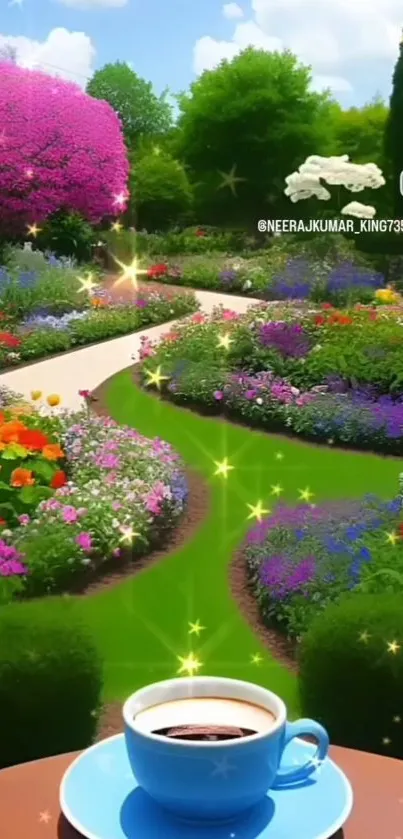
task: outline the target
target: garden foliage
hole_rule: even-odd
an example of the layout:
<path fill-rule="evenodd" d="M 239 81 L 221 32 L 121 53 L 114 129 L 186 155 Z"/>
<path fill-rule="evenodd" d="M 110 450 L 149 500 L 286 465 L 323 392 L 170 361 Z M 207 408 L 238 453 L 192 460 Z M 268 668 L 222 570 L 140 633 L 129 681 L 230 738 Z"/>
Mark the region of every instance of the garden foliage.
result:
<path fill-rule="evenodd" d="M 71 602 L 56 598 L 49 599 L 44 610 L 41 600 L 25 603 L 12 603 L 0 609 L 0 768 L 85 748 L 90 745 L 95 736 L 100 709 L 102 685 L 102 666 L 97 649 L 87 629 L 81 622 Z"/>

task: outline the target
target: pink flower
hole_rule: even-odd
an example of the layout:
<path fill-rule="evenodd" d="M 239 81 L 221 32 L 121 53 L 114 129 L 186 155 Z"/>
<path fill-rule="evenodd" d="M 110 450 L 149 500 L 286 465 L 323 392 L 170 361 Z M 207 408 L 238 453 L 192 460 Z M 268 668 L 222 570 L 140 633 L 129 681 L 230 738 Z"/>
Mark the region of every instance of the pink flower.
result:
<path fill-rule="evenodd" d="M 24 575 L 28 573 L 28 569 L 19 561 L 14 559 L 7 560 L 0 560 L 0 577 L 6 577 L 18 575 Z"/>
<path fill-rule="evenodd" d="M 92 542 L 91 535 L 87 532 L 81 532 L 76 538 L 76 542 L 85 552 L 89 552 L 92 547 Z"/>
<path fill-rule="evenodd" d="M 232 321 L 238 319 L 238 315 L 235 311 L 226 309 L 224 309 L 222 315 L 223 320 L 228 321 Z"/>
<path fill-rule="evenodd" d="M 18 519 L 21 526 L 27 526 L 30 522 L 30 516 L 26 514 L 21 514 Z"/>
<path fill-rule="evenodd" d="M 77 522 L 79 517 L 78 512 L 76 508 L 72 506 L 65 506 L 62 511 L 62 515 L 64 522 L 69 524 Z"/>
<path fill-rule="evenodd" d="M 218 390 L 214 392 L 214 398 L 218 401 L 222 400 L 223 398 L 223 392 L 219 390 Z"/>

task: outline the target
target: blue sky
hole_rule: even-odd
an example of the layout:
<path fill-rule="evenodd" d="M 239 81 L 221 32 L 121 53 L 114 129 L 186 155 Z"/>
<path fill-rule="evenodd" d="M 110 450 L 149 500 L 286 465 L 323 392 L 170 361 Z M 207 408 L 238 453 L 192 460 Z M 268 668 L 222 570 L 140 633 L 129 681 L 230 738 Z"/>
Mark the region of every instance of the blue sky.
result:
<path fill-rule="evenodd" d="M 203 69 L 214 67 L 222 57 L 230 58 L 249 44 L 266 49 L 289 48 L 313 68 L 313 84 L 316 90 L 328 85 L 343 105 L 363 104 L 378 93 L 387 98 L 390 92 L 391 75 L 397 55 L 403 16 L 402 0 L 250 0 L 238 3 L 224 3 L 218 0 L 0 0 L 0 45 L 8 42 L 17 50 L 18 63 L 38 67 L 73 80 L 83 86 L 94 69 L 117 59 L 129 62 L 137 73 L 152 82 L 159 93 L 167 85 L 174 93 L 184 89 Z"/>

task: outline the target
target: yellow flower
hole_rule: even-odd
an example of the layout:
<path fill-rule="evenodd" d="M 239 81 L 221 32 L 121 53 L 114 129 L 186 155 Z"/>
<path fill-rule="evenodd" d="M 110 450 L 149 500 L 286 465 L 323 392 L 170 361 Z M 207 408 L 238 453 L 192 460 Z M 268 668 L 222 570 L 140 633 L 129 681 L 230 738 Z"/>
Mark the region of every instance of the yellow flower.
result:
<path fill-rule="evenodd" d="M 383 303 L 389 304 L 398 303 L 400 298 L 398 294 L 394 290 L 390 288 L 386 288 L 384 289 L 378 289 L 375 293 L 375 299 Z"/>
<path fill-rule="evenodd" d="M 59 405 L 61 401 L 60 395 L 56 394 L 52 394 L 48 396 L 46 400 L 48 405 L 51 407 L 55 407 Z"/>
<path fill-rule="evenodd" d="M 41 399 L 42 395 L 42 391 L 38 390 L 34 390 L 32 391 L 31 392 L 31 397 L 32 401 L 37 401 Z"/>

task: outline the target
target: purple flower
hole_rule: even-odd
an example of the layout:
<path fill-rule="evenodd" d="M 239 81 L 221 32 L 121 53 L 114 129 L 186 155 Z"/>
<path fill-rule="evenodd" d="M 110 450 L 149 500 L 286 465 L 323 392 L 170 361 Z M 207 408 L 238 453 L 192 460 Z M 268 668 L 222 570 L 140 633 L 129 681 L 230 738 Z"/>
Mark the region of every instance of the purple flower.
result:
<path fill-rule="evenodd" d="M 0 577 L 7 577 L 21 575 L 25 575 L 28 573 L 28 569 L 17 559 L 10 559 L 8 560 L 0 560 Z"/>
<path fill-rule="evenodd" d="M 283 357 L 288 357 L 301 358 L 307 355 L 310 349 L 310 340 L 300 324 L 273 321 L 263 325 L 260 330 L 260 341 L 263 346 L 271 348 L 278 351 Z"/>
<path fill-rule="evenodd" d="M 69 524 L 77 521 L 79 516 L 78 511 L 75 507 L 71 506 L 65 506 L 62 511 L 62 515 L 64 522 Z"/>
<path fill-rule="evenodd" d="M 214 392 L 214 397 L 217 401 L 221 401 L 223 399 L 223 395 L 224 395 L 222 391 L 218 390 Z"/>

